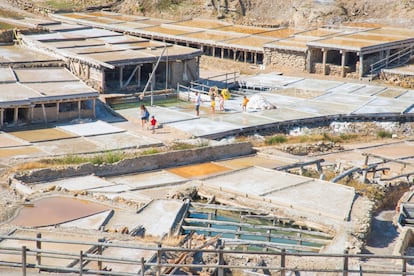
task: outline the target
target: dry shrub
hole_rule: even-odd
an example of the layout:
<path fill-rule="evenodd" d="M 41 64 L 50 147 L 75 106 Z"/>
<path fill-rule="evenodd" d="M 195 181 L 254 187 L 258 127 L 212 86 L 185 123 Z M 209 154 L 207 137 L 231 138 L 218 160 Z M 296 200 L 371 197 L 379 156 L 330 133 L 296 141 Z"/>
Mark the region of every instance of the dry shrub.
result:
<path fill-rule="evenodd" d="M 182 243 L 185 237 L 184 235 L 180 235 L 174 236 L 168 235 L 162 239 L 162 244 L 166 246 L 180 246 Z"/>
<path fill-rule="evenodd" d="M 26 170 L 30 170 L 43 168 L 50 167 L 50 165 L 44 163 L 38 162 L 28 162 L 26 163 L 20 164 L 15 167 L 16 172 L 17 171 Z"/>

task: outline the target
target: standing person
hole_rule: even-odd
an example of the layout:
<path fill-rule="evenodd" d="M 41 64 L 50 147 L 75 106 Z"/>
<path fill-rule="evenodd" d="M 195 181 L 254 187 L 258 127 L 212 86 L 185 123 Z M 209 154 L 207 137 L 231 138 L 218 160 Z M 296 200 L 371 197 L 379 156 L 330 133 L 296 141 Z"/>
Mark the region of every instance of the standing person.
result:
<path fill-rule="evenodd" d="M 212 88 L 210 88 L 210 92 L 209 93 L 211 101 L 211 107 L 212 113 L 215 113 L 215 98 L 217 95 L 215 90 L 212 86 Z"/>
<path fill-rule="evenodd" d="M 201 95 L 197 92 L 195 92 L 196 97 L 195 102 L 196 117 L 197 116 L 199 116 L 199 111 L 202 100 L 201 99 Z"/>
<path fill-rule="evenodd" d="M 142 104 L 141 105 L 140 111 L 141 121 L 142 128 L 143 130 L 149 120 L 149 117 L 150 115 L 146 107 Z"/>
<path fill-rule="evenodd" d="M 249 102 L 249 98 L 248 100 L 247 96 L 244 96 L 242 106 L 242 110 L 245 111 L 247 110 L 247 103 Z"/>
<path fill-rule="evenodd" d="M 155 133 L 155 128 L 157 123 L 157 119 L 156 121 L 155 116 L 152 116 L 151 121 L 150 121 L 152 133 Z"/>
<path fill-rule="evenodd" d="M 219 109 L 220 111 L 224 111 L 225 110 L 224 107 L 224 97 L 221 93 L 219 96 Z"/>

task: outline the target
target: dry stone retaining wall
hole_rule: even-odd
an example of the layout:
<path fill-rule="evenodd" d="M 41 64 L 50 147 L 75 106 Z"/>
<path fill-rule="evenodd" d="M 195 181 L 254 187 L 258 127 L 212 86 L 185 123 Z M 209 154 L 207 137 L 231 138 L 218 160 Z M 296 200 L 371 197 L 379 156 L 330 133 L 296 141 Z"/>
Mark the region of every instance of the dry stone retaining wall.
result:
<path fill-rule="evenodd" d="M 253 149 L 250 143 L 246 142 L 229 144 L 184 150 L 141 156 L 120 161 L 114 164 L 109 164 L 95 165 L 87 163 L 76 166 L 70 166 L 63 168 L 50 168 L 31 171 L 21 172 L 17 173 L 14 177 L 18 180 L 28 183 L 33 183 L 49 181 L 57 179 L 89 175 L 94 174 L 98 176 L 106 176 L 117 175 L 141 172 L 177 166 L 223 159 L 246 155 L 253 153 Z"/>
<path fill-rule="evenodd" d="M 278 67 L 288 67 L 297 69 L 303 71 L 307 68 L 305 67 L 306 63 L 306 53 L 304 52 L 286 50 L 276 49 L 265 49 L 265 56 L 264 60 L 266 60 L 269 66 Z"/>

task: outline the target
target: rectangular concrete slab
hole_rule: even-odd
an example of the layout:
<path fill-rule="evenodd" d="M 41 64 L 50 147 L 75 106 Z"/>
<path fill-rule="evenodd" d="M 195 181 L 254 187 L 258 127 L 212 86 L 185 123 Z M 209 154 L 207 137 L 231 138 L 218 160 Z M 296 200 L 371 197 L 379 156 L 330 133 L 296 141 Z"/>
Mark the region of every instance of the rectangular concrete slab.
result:
<path fill-rule="evenodd" d="M 321 96 L 315 99 L 316 100 L 323 102 L 331 103 L 334 102 L 345 104 L 354 105 L 363 105 L 370 102 L 373 98 L 366 96 L 354 95 L 350 96 L 349 94 L 334 92 L 336 93 L 328 93 Z"/>
<path fill-rule="evenodd" d="M 156 117 L 158 122 L 163 123 L 168 123 L 181 121 L 195 119 L 196 117 L 194 116 L 195 112 L 193 106 L 194 105 L 191 105 L 193 110 L 192 109 L 192 114 L 185 113 L 175 109 L 173 108 L 175 107 L 169 108 L 154 106 L 148 107 L 150 114 L 155 116 Z"/>
<path fill-rule="evenodd" d="M 364 87 L 365 87 L 365 84 L 349 83 L 345 83 L 343 84 L 333 88 L 329 89 L 329 92 L 331 92 L 338 93 L 336 92 L 345 93 L 351 93 Z"/>
<path fill-rule="evenodd" d="M 124 130 L 102 121 L 96 121 L 94 122 L 89 122 L 77 124 L 75 124 L 59 125 L 58 128 L 69 132 L 75 134 L 73 135 L 86 136 L 99 135 L 113 133 L 124 132 Z"/>
<path fill-rule="evenodd" d="M 88 176 L 68 178 L 60 180 L 47 182 L 48 183 L 40 183 L 33 186 L 34 189 L 43 189 L 47 187 L 50 187 L 54 186 L 69 190 L 70 191 L 78 191 L 87 190 L 99 187 L 106 187 L 114 184 L 101 178 L 91 175 Z"/>
<path fill-rule="evenodd" d="M 26 158 L 30 157 L 32 158 L 41 156 L 45 154 L 42 150 L 37 147 L 31 146 L 26 146 L 24 147 L 3 148 L 0 148 L 0 158 L 6 158 L 10 161 L 10 158 Z"/>
<path fill-rule="evenodd" d="M 49 154 L 54 155 L 68 155 L 82 153 L 95 152 L 105 150 L 101 148 L 97 145 L 84 139 L 83 137 L 78 137 L 80 138 L 75 138 L 59 140 L 54 141 L 40 142 L 36 143 L 36 147 L 41 149 Z"/>
<path fill-rule="evenodd" d="M 263 116 L 258 112 L 241 112 L 239 113 L 225 114 L 221 116 L 216 116 L 213 118 L 209 118 L 212 120 L 216 122 L 218 123 L 216 124 L 228 123 L 232 124 L 237 125 L 240 127 L 248 127 L 262 125 L 269 124 L 275 121 L 273 118 L 270 118 Z"/>
<path fill-rule="evenodd" d="M 42 94 L 42 100 L 47 100 L 47 97 L 54 97 L 59 96 L 66 99 L 70 98 L 89 97 L 93 96 L 98 97 L 99 93 L 82 82 L 78 81 L 64 81 L 60 82 L 53 82 L 31 83 L 26 83 L 25 85 L 30 88 Z"/>
<path fill-rule="evenodd" d="M 315 113 L 305 112 L 307 111 L 300 109 L 302 108 L 297 108 L 293 106 L 290 108 L 280 107 L 276 109 L 266 110 L 265 110 L 258 112 L 262 116 L 268 117 L 276 122 L 294 120 L 307 118 L 311 118 L 315 116 Z"/>
<path fill-rule="evenodd" d="M 231 159 L 228 160 L 215 162 L 216 163 L 227 167 L 236 170 L 242 169 L 254 166 L 257 166 L 270 169 L 280 166 L 286 165 L 290 163 L 289 162 L 281 160 L 264 158 L 265 157 L 253 156 L 248 156 L 250 157 L 246 157 Z"/>
<path fill-rule="evenodd" d="M 118 149 L 118 150 L 131 148 L 154 147 L 163 145 L 162 142 L 154 138 L 146 136 L 140 136 L 127 132 L 120 133 L 115 133 L 100 135 L 91 136 L 85 137 L 86 140 L 91 142 L 97 145 L 102 149 L 111 150 Z"/>
<path fill-rule="evenodd" d="M 239 80 L 239 84 L 243 87 L 250 88 L 278 88 L 289 85 L 304 79 L 297 77 L 292 77 L 276 74 L 278 73 L 269 73 L 267 74 L 261 74 L 253 76 L 241 76 Z"/>
<path fill-rule="evenodd" d="M 291 208 L 324 217 L 326 216 L 335 219 L 343 221 L 349 217 L 351 208 L 355 197 L 355 190 L 352 188 L 347 186 L 319 180 L 313 180 L 308 182 L 307 182 L 278 191 L 276 191 L 266 196 L 274 202 L 288 206 Z"/>
<path fill-rule="evenodd" d="M 367 85 L 363 87 L 352 92 L 351 93 L 353 94 L 369 96 L 373 96 L 378 94 L 381 93 L 387 89 L 386 87 L 376 86 Z"/>
<path fill-rule="evenodd" d="M 35 83 L 44 82 L 67 81 L 79 81 L 71 72 L 64 68 L 40 68 L 30 69 L 24 68 L 26 69 L 13 69 L 16 75 L 19 82 L 23 83 L 28 82 L 37 82 Z"/>
<path fill-rule="evenodd" d="M 38 97 L 42 95 L 19 83 L 0 83 L 0 107 L 7 107 L 15 105 L 29 105 L 30 103 L 29 98 L 34 97 Z"/>
<path fill-rule="evenodd" d="M 310 181 L 310 178 L 301 177 L 294 175 L 258 167 L 252 167 L 226 174 L 209 178 L 203 180 L 204 184 L 241 194 L 250 194 L 258 196 L 265 195 L 276 190 L 286 189 L 288 187 L 293 186 Z"/>
<path fill-rule="evenodd" d="M 150 203 L 138 212 L 133 218 L 137 226 L 139 225 L 143 227 L 146 233 L 151 233 L 152 236 L 157 236 L 162 237 L 170 233 L 174 226 L 174 223 L 179 212 L 184 206 L 184 202 L 180 200 L 176 200 L 158 199 L 160 200 L 155 200 Z"/>
<path fill-rule="evenodd" d="M 107 210 L 100 213 L 89 216 L 71 221 L 64 223 L 59 224 L 59 227 L 66 228 L 71 228 L 75 227 L 76 228 L 89 230 L 93 229 L 95 230 L 99 230 L 106 220 L 108 220 L 111 213 L 111 210 Z"/>
<path fill-rule="evenodd" d="M 362 106 L 353 112 L 355 114 L 359 114 L 380 113 L 402 113 L 412 106 L 412 103 L 410 102 L 400 100 L 391 98 L 378 97 L 373 99 L 368 103 L 367 104 Z"/>
<path fill-rule="evenodd" d="M 57 128 L 37 128 L 39 129 L 25 130 L 9 132 L 9 134 L 18 138 L 32 143 L 44 141 L 49 141 L 58 140 L 77 137 L 76 136 L 72 134 Z"/>
<path fill-rule="evenodd" d="M 186 178 L 164 170 L 161 171 L 156 171 L 154 172 L 137 174 L 121 176 L 113 177 L 106 178 L 107 181 L 118 184 L 122 184 L 128 187 L 129 190 L 150 188 L 173 184 L 187 180 Z"/>
<path fill-rule="evenodd" d="M 414 102 L 414 90 L 408 90 L 403 93 L 399 94 L 396 98 L 397 98 L 404 101 L 409 101 Z"/>
<path fill-rule="evenodd" d="M 302 80 L 286 85 L 286 87 L 290 88 L 294 88 L 298 89 L 307 90 L 326 91 L 334 88 L 343 84 L 345 83 L 343 82 L 326 80 L 312 79 L 302 79 Z"/>
<path fill-rule="evenodd" d="M 218 124 L 215 121 L 203 118 L 195 120 L 184 121 L 169 123 L 168 122 L 168 126 L 179 129 L 195 136 L 204 136 L 226 131 L 230 131 L 241 128 L 237 125 L 225 122 Z"/>
<path fill-rule="evenodd" d="M 315 100 L 311 100 L 306 102 L 307 103 L 302 102 L 298 105 L 294 107 L 296 108 L 294 109 L 309 113 L 312 113 L 316 115 L 328 115 L 345 114 L 349 114 L 356 110 L 358 107 L 357 105 L 343 104 L 336 102 L 322 102 Z"/>
<path fill-rule="evenodd" d="M 0 61 L 7 62 L 43 62 L 54 61 L 58 60 L 57 58 L 44 54 L 42 54 L 37 51 L 33 51 L 26 47 L 22 47 L 14 45 L 2 45 L 4 46 L 0 46 Z M 1 73 L 0 76 L 2 75 Z"/>
<path fill-rule="evenodd" d="M 5 148 L 22 146 L 26 146 L 30 145 L 30 143 L 24 140 L 20 139 L 15 136 L 8 134 L 9 133 L 0 132 L 0 148 Z"/>
<path fill-rule="evenodd" d="M 12 70 L 8 67 L 0 67 L 0 83 L 6 83 L 15 82 L 16 80 L 15 76 Z M 0 46 L 0 51 L 2 56 L 0 56 L 0 58 L 3 58 L 3 50 Z"/>

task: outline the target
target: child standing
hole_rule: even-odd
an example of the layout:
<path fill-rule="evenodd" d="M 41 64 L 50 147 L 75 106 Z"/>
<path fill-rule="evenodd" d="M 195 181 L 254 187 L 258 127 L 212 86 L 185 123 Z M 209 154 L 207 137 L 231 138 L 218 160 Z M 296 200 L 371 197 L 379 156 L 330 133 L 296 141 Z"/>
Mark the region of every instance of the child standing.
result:
<path fill-rule="evenodd" d="M 155 118 L 155 116 L 152 116 L 151 121 L 150 121 L 152 133 L 155 133 L 155 129 L 157 121 Z"/>

